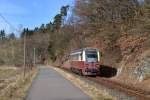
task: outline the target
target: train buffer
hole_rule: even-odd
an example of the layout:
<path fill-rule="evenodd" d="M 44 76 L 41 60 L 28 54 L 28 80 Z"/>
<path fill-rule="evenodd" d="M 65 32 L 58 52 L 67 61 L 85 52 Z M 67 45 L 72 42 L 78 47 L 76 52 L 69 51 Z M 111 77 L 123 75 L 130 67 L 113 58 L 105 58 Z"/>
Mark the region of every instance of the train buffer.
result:
<path fill-rule="evenodd" d="M 51 68 L 44 66 L 40 66 L 39 69 L 40 69 L 38 74 L 36 78 L 33 82 L 31 87 L 26 98 L 26 100 L 90 100 L 92 99 L 81 90 L 75 86 L 68 80 L 66 79 L 57 72 Z"/>

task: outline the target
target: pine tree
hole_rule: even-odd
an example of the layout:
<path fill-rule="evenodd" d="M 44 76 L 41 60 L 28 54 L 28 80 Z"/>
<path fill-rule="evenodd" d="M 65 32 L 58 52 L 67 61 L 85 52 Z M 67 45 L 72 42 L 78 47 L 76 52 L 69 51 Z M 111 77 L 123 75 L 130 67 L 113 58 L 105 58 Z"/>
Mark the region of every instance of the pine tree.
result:
<path fill-rule="evenodd" d="M 16 37 L 14 33 L 10 33 L 12 34 L 9 34 L 8 38 L 11 40 L 17 39 L 16 38 Z"/>
<path fill-rule="evenodd" d="M 4 30 L 1 30 L 0 33 L 0 40 L 3 41 L 6 39 L 6 34 Z"/>
<path fill-rule="evenodd" d="M 39 29 L 41 31 L 39 32 L 45 33 L 45 24 L 42 24 Z"/>
<path fill-rule="evenodd" d="M 62 21 L 63 26 L 64 24 L 64 22 L 67 15 L 69 9 L 69 5 L 65 5 L 67 6 L 62 6 L 61 9 Z"/>
<path fill-rule="evenodd" d="M 54 30 L 57 32 L 60 30 L 62 22 L 62 15 L 61 14 L 57 14 L 54 18 Z"/>

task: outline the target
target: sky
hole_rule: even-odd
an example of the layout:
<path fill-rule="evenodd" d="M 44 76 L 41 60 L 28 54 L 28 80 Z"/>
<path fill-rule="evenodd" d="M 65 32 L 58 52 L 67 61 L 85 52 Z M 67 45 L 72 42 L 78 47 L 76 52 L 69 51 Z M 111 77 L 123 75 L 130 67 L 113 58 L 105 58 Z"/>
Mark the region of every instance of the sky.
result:
<path fill-rule="evenodd" d="M 0 0 L 0 15 L 3 15 L 1 16 L 0 17 L 0 30 L 3 29 L 5 29 L 7 33 L 15 32 L 17 36 L 18 35 L 20 34 L 14 31 L 17 31 L 14 29 L 21 30 L 23 29 L 21 28 L 27 27 L 31 29 L 35 28 L 35 27 L 39 26 L 44 23 L 45 24 L 51 21 L 53 21 L 53 17 L 57 14 L 59 13 L 61 6 L 66 5 L 73 5 L 73 0 Z M 11 26 L 7 23 L 6 22 L 2 17 L 3 16 L 11 25 Z"/>

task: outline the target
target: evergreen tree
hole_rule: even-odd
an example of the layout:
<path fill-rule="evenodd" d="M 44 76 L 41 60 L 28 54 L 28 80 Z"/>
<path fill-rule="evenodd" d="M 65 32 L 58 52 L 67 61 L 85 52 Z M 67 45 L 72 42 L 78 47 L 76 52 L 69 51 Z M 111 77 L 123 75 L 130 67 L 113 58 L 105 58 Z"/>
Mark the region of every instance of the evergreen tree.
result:
<path fill-rule="evenodd" d="M 63 16 L 67 16 L 67 13 L 69 9 L 69 5 L 65 6 L 62 6 L 61 9 L 61 15 Z"/>
<path fill-rule="evenodd" d="M 39 32 L 45 33 L 45 26 L 46 25 L 42 24 L 39 29 L 41 31 Z"/>
<path fill-rule="evenodd" d="M 10 33 L 12 34 L 9 34 L 8 38 L 11 40 L 16 39 L 16 37 L 14 33 Z"/>
<path fill-rule="evenodd" d="M 2 41 L 6 39 L 6 34 L 4 30 L 1 30 L 0 33 L 0 40 Z"/>
<path fill-rule="evenodd" d="M 39 30 L 39 28 L 37 27 L 35 27 L 34 32 L 38 32 Z"/>
<path fill-rule="evenodd" d="M 67 13 L 69 9 L 69 5 L 65 6 L 62 6 L 61 9 L 62 21 L 63 26 L 64 24 L 64 22 L 67 15 Z"/>
<path fill-rule="evenodd" d="M 46 25 L 46 29 L 48 32 L 52 32 L 53 30 L 53 23 L 51 22 L 47 24 Z"/>
<path fill-rule="evenodd" d="M 57 14 L 54 18 L 54 30 L 58 32 L 60 30 L 62 22 L 62 15 L 61 14 Z"/>

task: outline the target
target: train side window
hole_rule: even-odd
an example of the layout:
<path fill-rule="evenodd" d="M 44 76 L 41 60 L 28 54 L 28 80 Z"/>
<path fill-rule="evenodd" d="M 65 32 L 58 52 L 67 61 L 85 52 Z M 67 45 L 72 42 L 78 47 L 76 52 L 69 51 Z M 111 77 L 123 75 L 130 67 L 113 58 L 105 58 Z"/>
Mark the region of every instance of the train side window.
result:
<path fill-rule="evenodd" d="M 78 61 L 82 61 L 82 54 L 74 54 L 76 55 L 71 55 L 70 58 L 71 60 Z"/>
<path fill-rule="evenodd" d="M 78 60 L 78 55 L 73 55 L 72 60 Z"/>
<path fill-rule="evenodd" d="M 75 55 L 75 60 L 78 60 L 78 54 Z"/>
<path fill-rule="evenodd" d="M 72 55 L 71 56 L 70 54 L 69 59 L 72 60 Z"/>
<path fill-rule="evenodd" d="M 75 56 L 73 54 L 72 59 L 73 60 L 75 60 Z"/>
<path fill-rule="evenodd" d="M 78 54 L 78 60 L 81 61 L 81 56 L 82 55 Z"/>
<path fill-rule="evenodd" d="M 69 59 L 72 60 L 72 55 L 70 55 Z"/>

